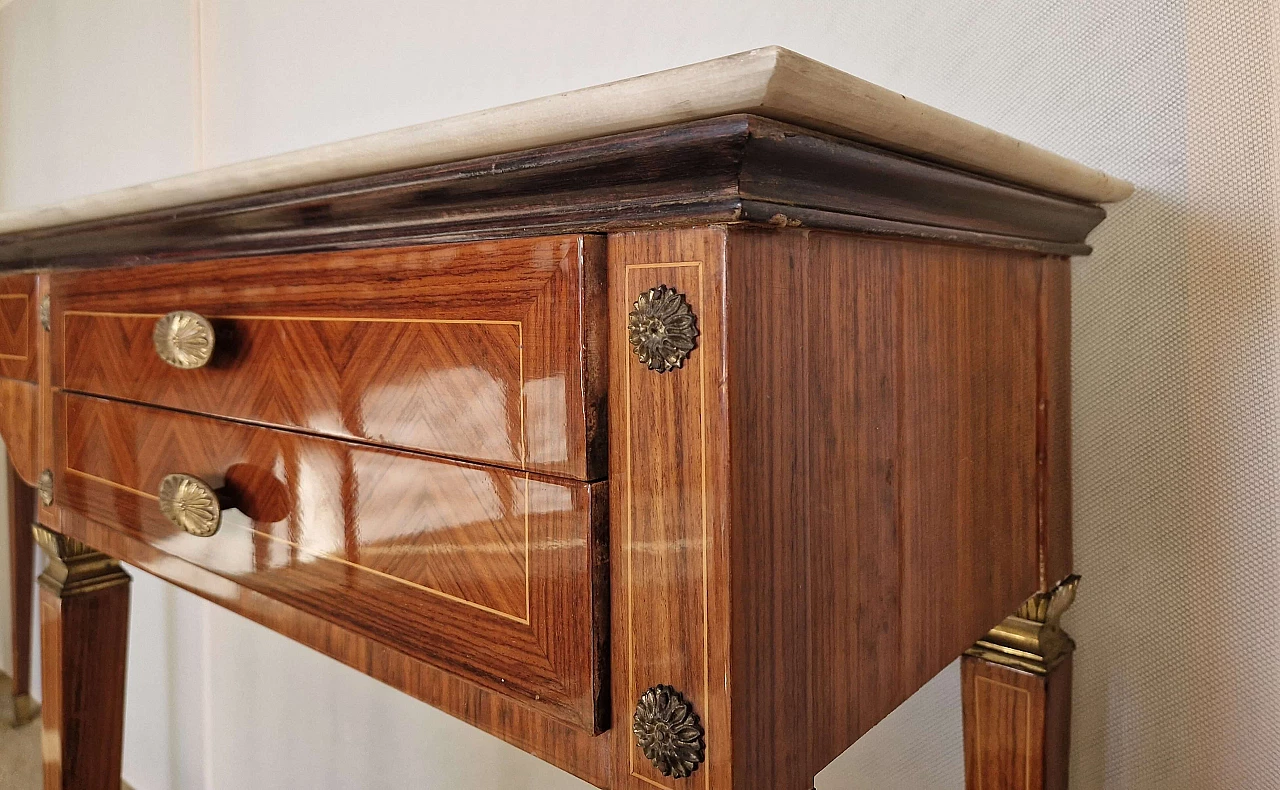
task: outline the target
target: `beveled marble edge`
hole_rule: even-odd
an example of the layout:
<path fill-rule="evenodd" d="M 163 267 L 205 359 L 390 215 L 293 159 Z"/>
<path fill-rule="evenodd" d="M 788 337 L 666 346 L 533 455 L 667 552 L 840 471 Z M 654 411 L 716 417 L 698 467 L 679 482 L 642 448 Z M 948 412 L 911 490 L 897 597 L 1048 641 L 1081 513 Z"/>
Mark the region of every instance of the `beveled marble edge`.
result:
<path fill-rule="evenodd" d="M 0 213 L 0 233 L 12 233 L 94 220 L 570 142 L 680 122 L 746 112 L 881 146 L 1033 188 L 1097 203 L 1120 201 L 1133 192 L 1130 183 L 910 99 L 780 47 L 767 47 L 675 69 L 236 164 L 64 201 L 56 205 Z"/>

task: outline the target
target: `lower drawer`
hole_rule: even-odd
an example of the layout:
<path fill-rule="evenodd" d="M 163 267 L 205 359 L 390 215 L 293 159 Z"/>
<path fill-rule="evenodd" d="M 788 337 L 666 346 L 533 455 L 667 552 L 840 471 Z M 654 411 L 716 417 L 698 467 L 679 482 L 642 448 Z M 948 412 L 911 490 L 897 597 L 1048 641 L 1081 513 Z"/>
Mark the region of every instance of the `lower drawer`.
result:
<path fill-rule="evenodd" d="M 134 534 L 162 551 L 215 572 L 244 587 L 326 619 L 590 731 L 601 731 L 606 712 L 600 708 L 606 640 L 605 553 L 602 539 L 606 494 L 603 486 L 443 460 L 85 396 L 59 394 L 55 406 L 58 423 L 55 486 L 58 504 L 93 520 Z M 177 473 L 194 476 L 217 490 L 225 505 L 215 534 L 203 538 L 179 528 L 161 511 L 158 494 L 164 477 Z"/>

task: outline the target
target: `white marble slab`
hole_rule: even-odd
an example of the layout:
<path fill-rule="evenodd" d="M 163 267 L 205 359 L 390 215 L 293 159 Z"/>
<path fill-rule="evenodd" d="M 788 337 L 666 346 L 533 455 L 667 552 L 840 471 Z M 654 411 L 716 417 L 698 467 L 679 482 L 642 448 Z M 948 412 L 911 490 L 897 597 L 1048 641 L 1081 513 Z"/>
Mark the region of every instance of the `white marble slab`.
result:
<path fill-rule="evenodd" d="M 1031 187 L 1102 204 L 1122 200 L 1133 191 L 1127 182 L 931 107 L 779 47 L 767 47 L 693 65 L 330 144 L 69 200 L 53 206 L 0 213 L 0 234 L 49 227 L 420 166 L 443 163 L 735 113 L 748 112 L 915 155 Z"/>

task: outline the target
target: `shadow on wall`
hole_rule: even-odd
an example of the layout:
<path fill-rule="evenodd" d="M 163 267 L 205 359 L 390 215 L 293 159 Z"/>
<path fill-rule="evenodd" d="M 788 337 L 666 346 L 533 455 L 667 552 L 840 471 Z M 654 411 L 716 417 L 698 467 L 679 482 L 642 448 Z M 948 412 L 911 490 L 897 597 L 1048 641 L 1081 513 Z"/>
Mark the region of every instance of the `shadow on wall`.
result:
<path fill-rule="evenodd" d="M 1277 408 L 1280 404 L 1280 324 L 1277 320 L 1272 249 L 1248 210 L 1217 212 L 1196 202 L 1194 184 L 1187 200 L 1175 201 L 1144 191 L 1118 207 L 1096 237 L 1096 256 L 1076 263 L 1073 328 L 1075 563 L 1086 582 L 1065 624 L 1077 639 L 1072 771 L 1074 788 L 1251 788 L 1280 786 L 1279 729 L 1274 713 L 1280 690 L 1277 666 L 1280 545 L 1277 535 Z"/>

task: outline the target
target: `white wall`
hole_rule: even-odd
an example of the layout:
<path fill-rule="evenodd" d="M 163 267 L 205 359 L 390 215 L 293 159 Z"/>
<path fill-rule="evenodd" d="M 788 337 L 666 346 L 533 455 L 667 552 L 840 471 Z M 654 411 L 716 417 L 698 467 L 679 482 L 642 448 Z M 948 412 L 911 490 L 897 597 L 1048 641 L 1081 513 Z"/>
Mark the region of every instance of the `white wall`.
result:
<path fill-rule="evenodd" d="M 676 4 L 656 0 L 432 3 L 419 0 L 13 0 L 0 8 L 0 207 L 24 206 L 472 110 L 776 43 L 1134 181 L 1140 190 L 1094 236 L 1097 253 L 1074 267 L 1076 562 L 1086 581 L 1067 624 L 1077 638 L 1073 788 L 1280 788 L 1280 605 L 1276 435 L 1280 435 L 1275 264 L 1275 14 L 1261 0 L 689 0 Z M 136 574 L 124 773 L 138 789 L 579 788 L 584 785 L 491 738 L 246 621 Z M 962 787 L 958 680 L 954 665 L 819 776 L 818 789 Z"/>

